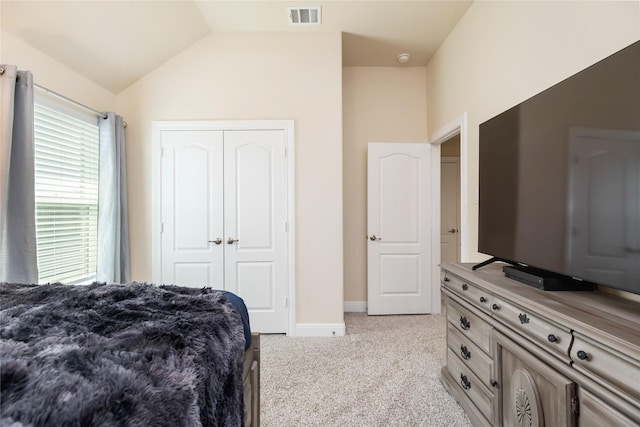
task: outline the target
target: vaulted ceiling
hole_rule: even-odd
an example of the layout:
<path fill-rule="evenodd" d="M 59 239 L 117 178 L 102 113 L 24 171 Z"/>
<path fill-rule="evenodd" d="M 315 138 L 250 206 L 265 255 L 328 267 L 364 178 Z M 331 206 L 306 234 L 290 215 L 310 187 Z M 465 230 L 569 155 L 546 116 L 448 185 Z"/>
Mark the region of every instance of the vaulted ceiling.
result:
<path fill-rule="evenodd" d="M 49 1 L 1 0 L 0 5 L 2 29 L 45 53 L 114 93 L 119 92 L 201 38 L 210 34 L 236 32 L 264 33 L 269 32 L 341 31 L 343 35 L 343 66 L 399 66 L 397 55 L 406 51 L 412 58 L 404 66 L 424 66 L 473 2 L 456 0 L 442 1 L 423 0 L 415 1 L 284 1 L 194 1 L 190 0 L 168 1 L 161 0 L 131 1 L 110 0 L 106 1 Z M 322 23 L 318 25 L 296 26 L 288 24 L 287 6 L 321 6 Z"/>

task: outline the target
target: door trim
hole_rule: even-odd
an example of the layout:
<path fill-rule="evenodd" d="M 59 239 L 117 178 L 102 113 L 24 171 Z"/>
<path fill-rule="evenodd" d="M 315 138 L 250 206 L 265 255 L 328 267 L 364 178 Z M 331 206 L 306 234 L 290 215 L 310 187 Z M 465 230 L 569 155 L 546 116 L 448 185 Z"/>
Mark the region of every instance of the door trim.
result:
<path fill-rule="evenodd" d="M 432 216 L 432 264 L 432 283 L 439 283 L 440 279 L 439 267 L 441 262 L 440 241 L 440 221 L 441 209 L 440 202 L 441 144 L 460 133 L 460 240 L 461 244 L 460 251 L 461 262 L 468 262 L 468 244 L 467 240 L 468 220 L 468 208 L 467 204 L 468 196 L 468 156 L 467 141 L 468 137 L 467 122 L 467 113 L 465 112 L 453 120 L 430 136 L 429 141 L 432 147 L 432 156 L 431 181 L 433 186 L 431 194 Z M 433 314 L 441 313 L 441 299 L 439 295 L 440 290 L 438 286 L 433 286 L 434 293 L 432 297 Z"/>
<path fill-rule="evenodd" d="M 162 191 L 160 178 L 161 174 L 161 135 L 163 131 L 178 130 L 217 130 L 221 131 L 238 130 L 283 130 L 285 134 L 285 156 L 287 204 L 286 210 L 287 214 L 287 279 L 285 285 L 287 300 L 286 308 L 287 312 L 287 335 L 296 335 L 295 278 L 295 240 L 294 167 L 295 163 L 294 144 L 294 120 L 254 120 L 252 121 L 152 121 L 152 144 L 151 151 L 152 155 L 151 164 L 152 179 L 151 192 L 151 210 L 149 217 L 151 222 L 152 282 L 160 285 L 161 277 L 161 216 Z"/>

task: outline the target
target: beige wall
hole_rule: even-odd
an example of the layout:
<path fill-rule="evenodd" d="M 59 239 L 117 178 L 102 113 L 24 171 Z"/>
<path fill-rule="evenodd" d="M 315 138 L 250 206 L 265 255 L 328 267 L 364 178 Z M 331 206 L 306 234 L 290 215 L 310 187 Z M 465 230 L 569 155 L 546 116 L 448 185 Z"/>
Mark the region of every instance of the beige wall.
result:
<path fill-rule="evenodd" d="M 21 70 L 28 70 L 32 72 L 35 83 L 65 96 L 99 111 L 114 111 L 116 103 L 116 95 L 96 84 L 42 52 L 34 48 L 6 31 L 2 31 L 0 46 L 0 63 L 16 65 Z"/>
<path fill-rule="evenodd" d="M 367 234 L 367 142 L 426 142 L 426 90 L 424 77 L 425 67 L 345 67 L 343 71 L 343 100 L 344 212 L 344 301 L 367 301 L 367 246 L 365 238 Z"/>
<path fill-rule="evenodd" d="M 467 151 L 468 160 L 467 199 L 468 211 L 462 214 L 467 216 L 468 228 L 466 235 L 467 250 L 462 259 L 468 261 L 480 260 L 485 257 L 477 253 L 477 228 L 478 208 L 476 201 L 478 182 L 478 128 L 479 124 L 628 45 L 640 38 L 640 1 L 616 2 L 594 2 L 590 1 L 558 2 L 545 1 L 517 2 L 481 1 L 473 4 L 428 65 L 426 73 L 428 94 L 428 128 L 431 135 L 465 112 L 468 114 L 468 128 Z"/>
<path fill-rule="evenodd" d="M 129 184 L 130 230 L 133 280 L 151 280 L 151 121 L 156 120 L 228 120 L 293 119 L 295 124 L 295 167 L 296 295 L 297 323 L 343 323 L 342 185 L 342 87 L 341 34 L 333 32 L 319 33 L 220 34 L 205 37 L 119 94 L 117 99 L 119 112 L 127 119 L 127 169 Z"/>

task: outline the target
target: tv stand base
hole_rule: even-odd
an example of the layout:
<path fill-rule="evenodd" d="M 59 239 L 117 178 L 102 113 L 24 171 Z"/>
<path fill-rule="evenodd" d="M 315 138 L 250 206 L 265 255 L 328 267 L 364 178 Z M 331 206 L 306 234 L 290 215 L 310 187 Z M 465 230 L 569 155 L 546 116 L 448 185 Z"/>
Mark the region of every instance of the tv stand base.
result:
<path fill-rule="evenodd" d="M 478 269 L 479 268 L 486 266 L 495 262 L 502 262 L 516 266 L 520 264 L 518 264 L 513 262 L 502 258 L 496 257 L 492 257 L 492 258 L 472 266 L 472 270 L 474 271 Z"/>

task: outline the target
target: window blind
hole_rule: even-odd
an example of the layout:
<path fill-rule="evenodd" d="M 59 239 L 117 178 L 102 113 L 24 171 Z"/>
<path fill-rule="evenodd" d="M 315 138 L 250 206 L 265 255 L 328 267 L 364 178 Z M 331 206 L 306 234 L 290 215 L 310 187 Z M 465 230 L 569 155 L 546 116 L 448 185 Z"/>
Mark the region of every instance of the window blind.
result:
<path fill-rule="evenodd" d="M 96 271 L 97 244 L 99 132 L 95 116 L 88 120 L 83 120 L 57 109 L 36 102 L 34 110 L 35 138 L 35 186 L 37 251 L 40 283 L 56 282 L 77 283 L 94 279 Z"/>

